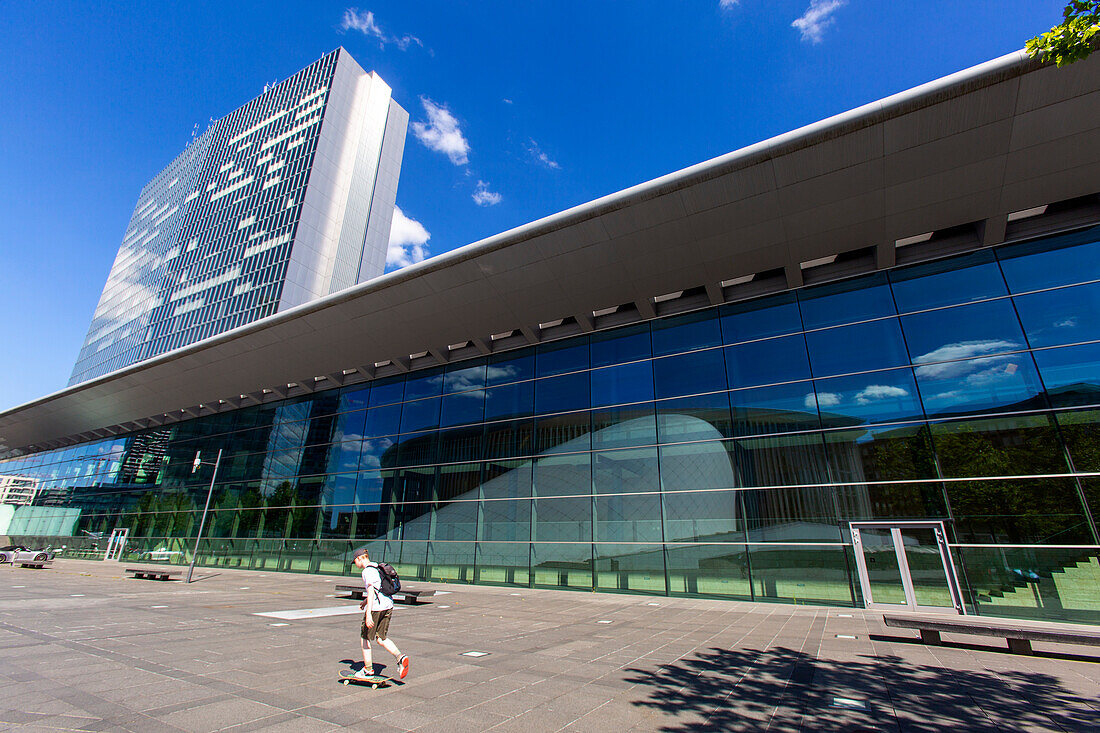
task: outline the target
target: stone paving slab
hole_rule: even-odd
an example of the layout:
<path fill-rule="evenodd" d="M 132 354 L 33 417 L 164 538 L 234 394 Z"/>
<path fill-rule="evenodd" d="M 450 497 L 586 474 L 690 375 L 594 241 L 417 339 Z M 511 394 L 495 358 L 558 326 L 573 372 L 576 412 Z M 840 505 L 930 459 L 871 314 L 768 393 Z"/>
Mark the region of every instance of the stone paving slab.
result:
<path fill-rule="evenodd" d="M 423 583 L 413 585 L 450 592 L 420 606 L 397 606 L 391 634 L 414 661 L 406 684 L 378 690 L 339 684 L 338 673 L 360 666 L 357 616 L 329 616 L 282 622 L 256 613 L 333 607 L 332 577 L 201 568 L 194 583 L 142 581 L 126 577 L 120 564 L 62 559 L 48 572 L 21 570 L 0 573 L 0 729 L 112 731 L 498 731 L 808 731 L 1100 731 L 1100 650 L 1037 642 L 1035 657 L 1010 655 L 1001 639 L 943 634 L 945 646 L 925 647 L 912 631 L 884 627 L 880 613 L 852 609 Z M 395 674 L 392 658 L 379 648 L 374 659 Z M 471 650 L 489 652 L 481 658 L 461 656 Z"/>

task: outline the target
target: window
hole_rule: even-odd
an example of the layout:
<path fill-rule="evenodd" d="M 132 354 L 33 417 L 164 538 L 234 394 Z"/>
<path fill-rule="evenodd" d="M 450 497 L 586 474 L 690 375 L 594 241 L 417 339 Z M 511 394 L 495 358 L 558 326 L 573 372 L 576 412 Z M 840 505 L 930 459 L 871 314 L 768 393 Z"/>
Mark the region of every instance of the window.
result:
<path fill-rule="evenodd" d="M 818 377 L 888 368 L 908 364 L 909 358 L 896 317 L 807 333 L 806 337 L 813 374 Z"/>
<path fill-rule="evenodd" d="M 807 288 L 799 292 L 798 296 L 804 327 L 808 330 L 895 314 L 894 302 L 884 273 L 877 273 L 869 276 Z"/>

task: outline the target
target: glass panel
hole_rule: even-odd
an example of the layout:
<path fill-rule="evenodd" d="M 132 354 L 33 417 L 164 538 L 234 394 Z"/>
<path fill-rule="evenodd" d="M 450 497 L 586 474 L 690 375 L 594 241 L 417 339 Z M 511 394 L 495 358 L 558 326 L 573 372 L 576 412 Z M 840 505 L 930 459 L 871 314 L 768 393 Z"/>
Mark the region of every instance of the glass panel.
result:
<path fill-rule="evenodd" d="M 900 529 L 906 561 L 911 579 L 917 606 L 952 608 L 954 604 L 935 532 L 932 528 L 904 527 Z"/>
<path fill-rule="evenodd" d="M 659 441 L 663 443 L 718 439 L 730 435 L 731 425 L 729 406 L 729 394 L 724 392 L 656 402 Z"/>
<path fill-rule="evenodd" d="M 394 438 L 382 437 L 364 441 L 360 459 L 360 469 L 375 469 L 397 465 L 397 444 Z"/>
<path fill-rule="evenodd" d="M 925 364 L 1007 352 L 1027 348 L 1011 302 L 1006 299 L 916 314 L 902 317 L 902 323 L 914 364 Z"/>
<path fill-rule="evenodd" d="M 592 493 L 591 463 L 590 454 L 570 454 L 540 458 L 535 462 L 533 475 L 535 494 L 539 496 L 551 496 L 588 495 Z"/>
<path fill-rule="evenodd" d="M 665 534 L 666 542 L 723 542 L 736 543 L 745 539 L 744 527 L 740 520 L 739 503 L 735 490 L 697 492 L 681 491 L 674 493 L 665 493 L 662 497 L 664 502 Z M 715 478 L 709 483 L 719 483 Z"/>
<path fill-rule="evenodd" d="M 955 523 L 954 527 L 959 542 L 966 544 L 1042 544 L 1059 545 L 1092 544 L 1093 540 L 1075 483 L 1072 479 L 1024 479 L 951 482 L 945 484 Z"/>
<path fill-rule="evenodd" d="M 595 369 L 591 370 L 591 397 L 593 406 L 633 403 L 652 400 L 654 395 L 652 361 L 639 361 L 618 366 Z"/>
<path fill-rule="evenodd" d="M 486 386 L 491 387 L 498 385 L 530 379 L 534 378 L 534 349 L 526 349 L 519 351 L 506 353 L 489 357 L 486 375 Z"/>
<path fill-rule="evenodd" d="M 334 442 L 341 442 L 361 439 L 364 434 L 366 411 L 362 410 L 342 413 L 337 416 L 334 434 Z"/>
<path fill-rule="evenodd" d="M 480 422 L 484 417 L 484 411 L 486 391 L 481 389 L 445 395 L 442 400 L 442 409 L 440 421 L 440 425 L 444 427 Z"/>
<path fill-rule="evenodd" d="M 537 418 L 536 422 L 537 450 L 541 454 L 550 451 L 559 452 L 588 451 L 591 446 L 590 436 L 591 426 L 590 413 L 586 411 Z"/>
<path fill-rule="evenodd" d="M 481 459 L 484 455 L 483 437 L 484 427 L 479 424 L 440 431 L 438 455 L 440 461 L 444 463 L 468 461 Z"/>
<path fill-rule="evenodd" d="M 823 487 L 800 487 L 741 491 L 749 542 L 841 542 L 839 511 L 830 488 Z"/>
<path fill-rule="evenodd" d="M 1100 284 L 1091 284 L 1025 295 L 1013 298 L 1031 346 L 1035 348 L 1081 342 L 1100 339 Z"/>
<path fill-rule="evenodd" d="M 653 360 L 653 369 L 656 395 L 659 398 L 726 390 L 727 386 L 723 350 L 719 349 L 712 349 Z"/>
<path fill-rule="evenodd" d="M 914 370 L 925 411 L 929 417 L 960 415 L 984 412 L 1031 410 L 1046 407 L 1042 386 L 1029 353 L 1008 355 L 918 366 Z"/>
<path fill-rule="evenodd" d="M 346 387 L 341 390 L 339 400 L 339 409 L 341 412 L 345 411 L 360 410 L 366 408 L 369 402 L 370 384 L 365 385 L 358 385 L 351 387 Z"/>
<path fill-rule="evenodd" d="M 401 431 L 403 433 L 435 428 L 439 426 L 440 406 L 441 398 L 423 399 L 405 403 L 402 410 Z"/>
<path fill-rule="evenodd" d="M 751 596 L 747 549 L 745 545 L 694 545 L 672 546 L 667 547 L 668 581 L 671 595 L 706 595 L 749 600 Z"/>
<path fill-rule="evenodd" d="M 486 458 L 503 458 L 521 456 L 529 456 L 534 454 L 534 421 L 529 419 L 486 424 L 483 442 Z"/>
<path fill-rule="evenodd" d="M 447 368 L 443 386 L 443 393 L 446 394 L 482 388 L 486 385 L 486 360 L 481 359 L 470 361 L 464 361 L 449 365 Z"/>
<path fill-rule="evenodd" d="M 586 496 L 578 498 L 561 498 L 535 499 L 533 505 L 532 535 L 536 543 L 557 542 L 584 543 L 579 546 L 580 556 L 589 556 L 591 551 L 592 527 L 592 499 Z"/>
<path fill-rule="evenodd" d="M 900 313 L 958 304 L 1006 295 L 1007 289 L 999 268 L 995 262 L 992 251 L 986 250 L 961 257 L 956 257 L 918 266 L 899 269 L 889 273 L 895 300 Z"/>
<path fill-rule="evenodd" d="M 654 404 L 648 403 L 592 411 L 592 448 L 599 449 L 655 444 L 657 440 L 655 410 Z"/>
<path fill-rule="evenodd" d="M 569 339 L 543 344 L 537 347 L 536 360 L 537 373 L 538 377 L 557 375 L 590 368 L 588 341 L 587 337 L 576 337 Z"/>
<path fill-rule="evenodd" d="M 786 485 L 802 483 L 819 483 L 824 475 L 825 468 L 821 434 L 806 434 L 794 436 L 742 439 L 727 442 L 734 463 L 740 472 L 740 486 L 755 486 Z"/>
<path fill-rule="evenodd" d="M 368 438 L 372 437 L 397 434 L 400 428 L 401 405 L 397 404 L 384 407 L 368 410 L 365 419 L 363 436 Z"/>
<path fill-rule="evenodd" d="M 529 582 L 530 545 L 526 543 L 488 542 L 478 542 L 476 549 L 476 561 L 475 582 L 479 583 L 501 585 L 528 586 Z"/>
<path fill-rule="evenodd" d="M 439 367 L 412 372 L 407 376 L 403 400 L 407 402 L 423 398 L 439 396 L 442 392 L 443 380 L 443 370 Z"/>
<path fill-rule="evenodd" d="M 825 436 L 831 476 L 842 482 L 879 481 L 937 478 L 929 431 L 927 425 L 902 425 L 825 432 Z"/>
<path fill-rule="evenodd" d="M 433 463 L 438 460 L 438 434 L 434 432 L 401 435 L 399 454 L 399 465 L 406 466 L 419 466 Z"/>
<path fill-rule="evenodd" d="M 1010 289 L 1014 293 L 1018 293 L 1076 283 L 1095 278 L 1095 273 L 1100 272 L 1100 242 L 1096 242 L 1099 232 L 1095 228 L 1070 235 L 1000 248 L 997 254 Z"/>
<path fill-rule="evenodd" d="M 535 381 L 535 413 L 543 413 L 560 412 L 585 409 L 591 407 L 590 396 L 590 381 L 588 372 L 579 372 L 565 375 L 540 379 Z"/>
<path fill-rule="evenodd" d="M 951 477 L 1007 476 L 1037 474 L 1066 473 L 1067 466 L 1053 423 L 1048 415 L 1032 415 L 934 424 L 930 427 L 943 476 Z"/>
<path fill-rule="evenodd" d="M 847 373 L 882 369 L 909 364 L 909 359 L 897 319 L 892 318 L 871 322 L 807 333 L 806 338 L 814 376 L 820 377 Z"/>
<path fill-rule="evenodd" d="M 678 353 L 721 345 L 721 332 L 716 310 L 711 309 L 685 314 L 680 316 L 664 318 L 651 322 L 653 353 L 656 356 Z"/>
<path fill-rule="evenodd" d="M 729 385 L 731 389 L 749 386 L 801 380 L 810 378 L 809 364 L 804 335 L 799 334 L 792 336 L 764 340 L 728 347 L 725 351 L 725 360 Z"/>
<path fill-rule="evenodd" d="M 1049 398 L 1054 407 L 1066 407 L 1100 403 L 1100 344 L 1085 345 L 1053 349 L 1046 349 L 1033 352 Z"/>
<path fill-rule="evenodd" d="M 595 333 L 590 336 L 592 368 L 651 358 L 652 352 L 649 323 L 646 323 L 606 332 Z"/>
<path fill-rule="evenodd" d="M 926 520 L 932 518 L 948 518 L 942 485 L 938 482 L 914 484 L 876 484 L 840 486 L 836 488 L 836 497 L 842 521 L 917 520 Z"/>
<path fill-rule="evenodd" d="M 486 391 L 485 406 L 485 421 L 495 420 L 530 415 L 533 411 L 534 382 L 527 381 L 493 388 Z"/>
<path fill-rule="evenodd" d="M 533 586 L 592 589 L 593 585 L 592 568 L 592 544 L 562 544 L 536 543 L 531 546 L 531 567 Z"/>
<path fill-rule="evenodd" d="M 756 601 L 780 601 L 790 603 L 822 603 L 854 606 L 853 592 L 848 573 L 849 561 L 843 547 L 770 544 L 749 546 L 749 555 Z"/>
<path fill-rule="evenodd" d="M 884 272 L 867 276 L 803 289 L 797 293 L 804 326 L 807 330 L 896 314 L 894 303 Z"/>
<path fill-rule="evenodd" d="M 604 496 L 595 498 L 595 538 L 597 542 L 661 542 L 662 536 L 660 497 L 656 494 L 650 495 Z"/>
<path fill-rule="evenodd" d="M 1096 410 L 1078 411 L 1056 413 L 1058 425 L 1071 457 L 1075 471 L 1092 472 L 1100 471 L 1100 411 Z M 1100 513 L 1100 506 L 1093 511 Z"/>
<path fill-rule="evenodd" d="M 383 379 L 377 380 L 371 383 L 370 406 L 372 407 L 396 403 L 402 401 L 404 390 L 404 377 L 391 377 Z"/>
<path fill-rule="evenodd" d="M 905 591 L 892 533 L 889 528 L 874 528 L 866 527 L 859 529 L 870 594 L 868 601 L 872 603 L 906 605 Z"/>
<path fill-rule="evenodd" d="M 820 425 L 814 399 L 812 383 L 805 382 L 738 390 L 729 393 L 733 419 L 733 435 L 769 434 L 818 429 Z"/>
<path fill-rule="evenodd" d="M 923 418 L 923 410 L 919 401 L 913 375 L 910 369 L 895 370 L 818 380 L 815 382 L 817 404 L 820 410 L 822 423 L 825 427 L 845 427 L 863 423 L 894 422 Z"/>
<path fill-rule="evenodd" d="M 593 453 L 594 477 L 594 491 L 599 494 L 613 494 L 647 492 L 656 492 L 660 490 L 660 477 L 656 448 L 630 449 Z"/>
<path fill-rule="evenodd" d="M 617 591 L 666 595 L 666 579 L 664 554 L 660 544 L 603 544 L 595 546 L 595 571 L 596 587 L 601 590 Z"/>
<path fill-rule="evenodd" d="M 778 295 L 744 302 L 725 305 L 720 308 L 721 328 L 724 342 L 730 344 L 802 331 L 802 323 L 794 291 Z"/>
<path fill-rule="evenodd" d="M 1053 548 L 993 548 L 957 547 L 952 549 L 971 584 L 970 595 L 973 603 L 982 615 L 1095 624 L 1100 623 L 1100 595 L 1096 592 L 1100 579 L 1100 554 L 1095 549 Z"/>

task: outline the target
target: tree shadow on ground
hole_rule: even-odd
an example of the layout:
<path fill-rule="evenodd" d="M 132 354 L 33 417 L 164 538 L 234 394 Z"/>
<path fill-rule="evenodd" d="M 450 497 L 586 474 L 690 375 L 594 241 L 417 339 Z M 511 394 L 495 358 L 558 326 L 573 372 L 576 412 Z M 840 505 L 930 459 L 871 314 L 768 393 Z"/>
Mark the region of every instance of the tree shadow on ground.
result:
<path fill-rule="evenodd" d="M 843 661 L 823 660 L 794 649 L 777 647 L 766 650 L 712 648 L 656 669 L 626 668 L 626 680 L 649 689 L 648 696 L 633 703 L 669 715 L 661 731 L 919 731 L 1100 730 L 1100 708 L 1095 701 L 1066 689 L 1057 677 L 1024 669 L 1028 658 L 1022 657 L 1020 668 L 1012 671 L 962 670 L 917 663 L 895 656 L 857 656 Z M 863 706 L 853 709 L 849 700 Z"/>

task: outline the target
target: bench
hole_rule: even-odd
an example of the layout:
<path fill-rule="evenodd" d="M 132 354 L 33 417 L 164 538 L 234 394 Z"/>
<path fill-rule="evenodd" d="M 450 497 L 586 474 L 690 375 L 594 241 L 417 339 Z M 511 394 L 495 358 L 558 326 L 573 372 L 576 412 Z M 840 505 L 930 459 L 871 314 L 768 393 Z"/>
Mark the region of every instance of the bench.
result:
<path fill-rule="evenodd" d="M 52 566 L 52 560 L 23 560 L 21 561 L 17 561 L 21 567 L 39 569 L 47 568 Z"/>
<path fill-rule="evenodd" d="M 952 617 L 936 618 L 909 616 L 883 616 L 884 623 L 889 627 L 918 629 L 922 643 L 933 645 L 941 644 L 940 633 L 980 635 L 1006 638 L 1010 653 L 1032 655 L 1031 641 L 1037 641 L 1100 646 L 1100 629 L 1086 626 L 1078 627 L 1027 625 L 1004 620 L 994 620 L 983 617 L 979 620 Z"/>
<path fill-rule="evenodd" d="M 400 597 L 402 602 L 412 605 L 416 605 L 420 603 L 420 598 L 435 596 L 436 590 L 403 589 L 394 593 L 393 597 L 395 601 Z M 347 593 L 357 600 L 363 600 L 365 590 L 363 585 L 353 584 L 343 584 L 334 586 L 337 593 Z"/>
<path fill-rule="evenodd" d="M 165 581 L 169 580 L 172 576 L 180 575 L 181 571 L 152 568 L 127 568 L 124 572 L 133 574 L 134 579 L 144 579 Z"/>

